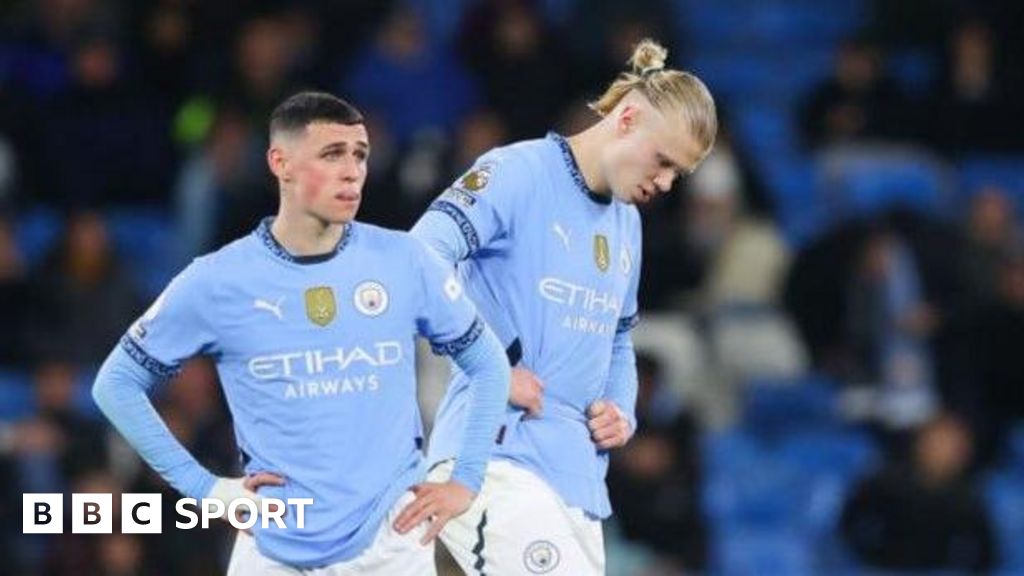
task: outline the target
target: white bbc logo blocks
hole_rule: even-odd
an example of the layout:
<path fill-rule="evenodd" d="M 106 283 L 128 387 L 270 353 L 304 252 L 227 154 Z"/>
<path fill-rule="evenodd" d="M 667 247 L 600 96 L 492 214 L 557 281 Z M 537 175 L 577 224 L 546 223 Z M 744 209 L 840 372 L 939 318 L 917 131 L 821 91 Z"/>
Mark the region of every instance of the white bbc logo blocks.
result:
<path fill-rule="evenodd" d="M 104 494 L 74 493 L 72 497 L 72 532 L 90 534 L 112 534 L 113 521 L 112 494 Z"/>
<path fill-rule="evenodd" d="M 212 519 L 221 518 L 237 529 L 251 529 L 260 519 L 262 528 L 305 529 L 305 507 L 314 505 L 313 498 L 290 498 L 285 501 L 272 498 L 260 498 L 256 501 L 244 497 L 232 500 L 227 506 L 219 499 L 204 498 L 198 501 L 192 498 L 180 498 L 174 507 L 181 519 L 174 523 L 177 529 L 208 528 Z M 161 534 L 163 526 L 163 498 L 162 494 L 129 493 L 120 495 L 119 534 Z M 113 495 L 97 493 L 73 493 L 71 497 L 71 534 L 113 534 L 115 510 L 113 506 Z M 64 495 L 53 493 L 25 493 L 23 497 L 23 534 L 60 534 L 64 532 Z M 243 522 L 233 513 L 239 509 L 249 510 L 249 518 Z M 284 521 L 286 514 L 294 523 Z"/>
<path fill-rule="evenodd" d="M 61 534 L 64 528 L 63 519 L 63 495 L 58 493 L 23 494 L 23 534 Z"/>
<path fill-rule="evenodd" d="M 121 504 L 121 532 L 127 534 L 159 534 L 162 530 L 162 503 L 160 494 L 133 494 L 127 493 L 122 495 Z"/>

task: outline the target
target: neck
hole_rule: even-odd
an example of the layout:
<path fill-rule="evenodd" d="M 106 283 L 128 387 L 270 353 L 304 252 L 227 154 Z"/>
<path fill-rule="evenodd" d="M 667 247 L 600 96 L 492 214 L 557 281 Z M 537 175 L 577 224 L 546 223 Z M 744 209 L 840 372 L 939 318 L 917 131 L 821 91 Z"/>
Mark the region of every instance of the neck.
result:
<path fill-rule="evenodd" d="M 271 232 L 276 240 L 293 256 L 311 256 L 325 254 L 335 249 L 344 232 L 346 224 L 336 224 L 328 222 L 307 214 L 297 214 L 281 207 L 271 227 Z"/>
<path fill-rule="evenodd" d="M 601 121 L 581 132 L 567 138 L 571 151 L 589 189 L 598 195 L 610 196 L 611 192 L 607 182 L 604 177 L 600 168 L 599 153 L 605 140 L 604 127 L 605 122 Z"/>

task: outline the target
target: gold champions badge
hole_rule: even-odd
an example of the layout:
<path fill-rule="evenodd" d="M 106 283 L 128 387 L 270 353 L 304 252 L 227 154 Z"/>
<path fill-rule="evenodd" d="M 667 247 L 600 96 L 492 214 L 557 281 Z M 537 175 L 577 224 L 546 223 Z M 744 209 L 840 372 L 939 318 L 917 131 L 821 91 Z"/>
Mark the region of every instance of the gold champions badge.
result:
<path fill-rule="evenodd" d="M 595 263 L 600 271 L 605 272 L 609 268 L 610 262 L 610 252 L 607 238 L 603 235 L 598 234 L 594 236 L 594 255 Z"/>
<path fill-rule="evenodd" d="M 336 305 L 334 296 L 330 287 L 320 286 L 307 289 L 305 293 L 305 300 L 307 316 L 313 323 L 321 326 L 325 326 L 332 322 L 336 315 Z"/>

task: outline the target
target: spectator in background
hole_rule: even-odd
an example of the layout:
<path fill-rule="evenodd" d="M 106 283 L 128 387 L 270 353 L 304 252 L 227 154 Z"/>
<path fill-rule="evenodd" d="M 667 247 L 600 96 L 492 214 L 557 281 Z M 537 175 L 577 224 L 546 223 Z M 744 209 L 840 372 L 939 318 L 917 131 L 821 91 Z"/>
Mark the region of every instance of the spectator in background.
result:
<path fill-rule="evenodd" d="M 432 42 L 417 10 L 407 3 L 396 8 L 383 25 L 373 43 L 354 61 L 351 73 L 343 79 L 341 92 L 351 94 L 354 101 L 379 121 L 394 138 L 398 147 L 404 149 L 411 145 L 417 135 L 426 132 L 439 132 L 446 141 L 467 112 L 474 109 L 478 99 L 478 89 L 473 79 L 462 68 L 454 56 L 445 47 Z"/>
<path fill-rule="evenodd" d="M 26 268 L 16 242 L 12 222 L 0 214 L 0 316 L 3 320 L 4 327 L 0 332 L 0 367 L 25 367 L 28 362 L 28 350 L 24 335 L 29 317 L 26 304 L 30 299 L 29 283 Z"/>
<path fill-rule="evenodd" d="M 846 543 L 864 565 L 876 570 L 905 570 L 909 571 L 944 570 L 959 573 L 982 573 L 996 566 L 998 555 L 990 518 L 972 483 L 966 474 L 972 451 L 972 438 L 967 427 L 953 416 L 939 416 L 921 428 L 914 443 L 909 467 L 902 462 L 890 462 L 886 468 L 862 481 L 854 490 L 844 506 L 841 522 L 841 533 Z"/>
<path fill-rule="evenodd" d="M 818 148 L 830 145 L 856 143 L 877 139 L 887 139 L 905 135 L 909 117 L 903 97 L 894 81 L 884 73 L 880 48 L 870 40 L 859 38 L 846 41 L 840 48 L 832 77 L 815 87 L 807 98 L 801 122 L 805 146 L 812 148 Z"/>
<path fill-rule="evenodd" d="M 645 260 L 657 263 L 641 281 L 644 308 L 693 308 L 700 312 L 712 312 L 717 306 L 738 303 L 772 305 L 777 299 L 789 256 L 777 229 L 768 218 L 763 194 L 742 158 L 732 146 L 728 133 L 723 133 L 705 162 L 683 185 L 685 191 L 661 201 L 657 207 L 643 206 L 651 224 L 645 227 Z"/>
<path fill-rule="evenodd" d="M 989 303 L 996 298 L 1001 265 L 1013 243 L 1016 232 L 1017 223 L 1013 205 L 1005 190 L 995 186 L 988 186 L 979 190 L 972 196 L 969 214 L 966 224 L 966 241 L 964 262 L 965 268 L 961 273 L 966 280 L 968 307 L 972 309 Z"/>
<path fill-rule="evenodd" d="M 140 311 L 142 299 L 138 288 L 121 265 L 110 239 L 106 223 L 98 212 L 75 212 L 68 218 L 64 238 L 50 255 L 37 277 L 33 279 L 35 300 L 30 313 L 29 341 L 36 359 L 58 358 L 84 365 L 98 365 L 121 336 L 123 329 Z"/>
<path fill-rule="evenodd" d="M 953 27 L 948 41 L 946 67 L 934 92 L 932 134 L 934 143 L 948 152 L 957 152 L 1004 149 L 1015 146 L 1021 149 L 1015 103 L 1003 78 L 997 57 L 997 38 L 990 26 L 982 19 L 968 19 Z"/>
<path fill-rule="evenodd" d="M 533 0 L 489 0 L 476 5 L 465 17 L 460 34 L 460 51 L 462 58 L 480 81 L 488 103 L 506 122 L 510 132 L 508 138 L 518 140 L 536 136 L 552 128 L 561 106 L 568 98 L 567 59 L 560 46 L 548 30 Z"/>
<path fill-rule="evenodd" d="M 876 395 L 874 414 L 888 430 L 905 430 L 915 427 L 931 417 L 936 409 L 938 400 L 934 380 L 934 365 L 928 341 L 939 320 L 935 309 L 925 301 L 919 267 L 909 245 L 895 231 L 877 227 L 865 238 L 852 280 L 847 312 L 848 337 L 854 360 L 848 379 L 854 386 L 867 385 Z"/>
<path fill-rule="evenodd" d="M 82 414 L 76 404 L 76 397 L 78 370 L 73 364 L 57 361 L 47 361 L 36 368 L 34 375 L 35 399 L 38 412 L 36 421 L 42 425 L 47 426 L 55 433 L 62 478 L 74 478 L 86 473 L 107 469 L 109 461 L 107 456 L 106 437 L 100 424 Z"/>
<path fill-rule="evenodd" d="M 987 463 L 995 461 L 1004 445 L 1007 432 L 1011 426 L 1024 420 L 1024 358 L 1019 347 L 1024 340 L 1024 250 L 1019 243 L 1005 253 L 998 268 L 995 299 L 978 311 L 970 330 L 971 338 L 966 348 L 971 365 L 970 378 L 966 381 L 977 394 L 978 404 L 970 406 L 972 423 L 978 432 L 980 462 Z"/>
<path fill-rule="evenodd" d="M 705 569 L 707 535 L 700 503 L 700 459 L 697 428 L 692 416 L 681 408 L 666 384 L 661 366 L 653 357 L 637 354 L 638 392 L 636 409 L 638 428 L 632 441 L 612 456 L 608 479 L 610 495 L 616 505 L 616 518 L 627 538 L 638 541 L 654 550 L 664 564 L 661 569 L 668 573 L 700 573 Z"/>
<path fill-rule="evenodd" d="M 479 98 L 476 80 L 465 71 L 453 53 L 430 36 L 419 9 L 409 2 L 400 2 L 384 22 L 371 45 L 354 60 L 351 70 L 342 81 L 343 92 L 351 94 L 354 102 L 367 111 L 368 121 L 379 141 L 389 148 L 394 161 L 371 183 L 383 193 L 375 194 L 366 207 L 366 218 L 385 226 L 406 227 L 444 184 L 447 173 L 446 160 L 451 153 L 453 136 L 466 116 L 476 108 Z"/>
<path fill-rule="evenodd" d="M 264 160 L 262 140 L 239 109 L 224 105 L 216 114 L 216 119 L 204 145 L 195 151 L 182 167 L 174 195 L 178 232 L 178 247 L 183 260 L 208 251 L 251 228 L 260 215 L 265 214 L 267 204 L 273 205 L 277 200 L 263 172 Z"/>
<path fill-rule="evenodd" d="M 46 158 L 46 168 L 41 173 L 40 199 L 71 207 L 87 206 L 95 207 L 109 203 L 134 204 L 164 200 L 173 169 L 174 152 L 170 145 L 170 131 L 168 119 L 146 94 L 139 91 L 128 72 L 126 56 L 113 31 L 102 28 L 90 28 L 79 33 L 69 58 L 71 86 L 42 109 L 38 126 L 41 158 Z"/>

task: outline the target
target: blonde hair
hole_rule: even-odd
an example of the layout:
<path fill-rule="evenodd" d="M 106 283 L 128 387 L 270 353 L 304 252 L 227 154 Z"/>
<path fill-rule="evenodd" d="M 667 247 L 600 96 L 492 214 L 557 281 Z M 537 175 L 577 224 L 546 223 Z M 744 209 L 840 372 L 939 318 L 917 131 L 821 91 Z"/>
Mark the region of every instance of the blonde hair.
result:
<path fill-rule="evenodd" d="M 713 98 L 704 83 L 693 74 L 683 71 L 665 68 L 668 50 L 652 39 L 645 39 L 637 44 L 629 61 L 631 71 L 622 72 L 598 100 L 589 104 L 590 108 L 603 117 L 609 114 L 630 91 L 636 90 L 645 96 L 652 105 L 662 112 L 677 110 L 682 111 L 692 135 L 707 155 L 714 143 L 718 128 L 716 110 Z"/>

